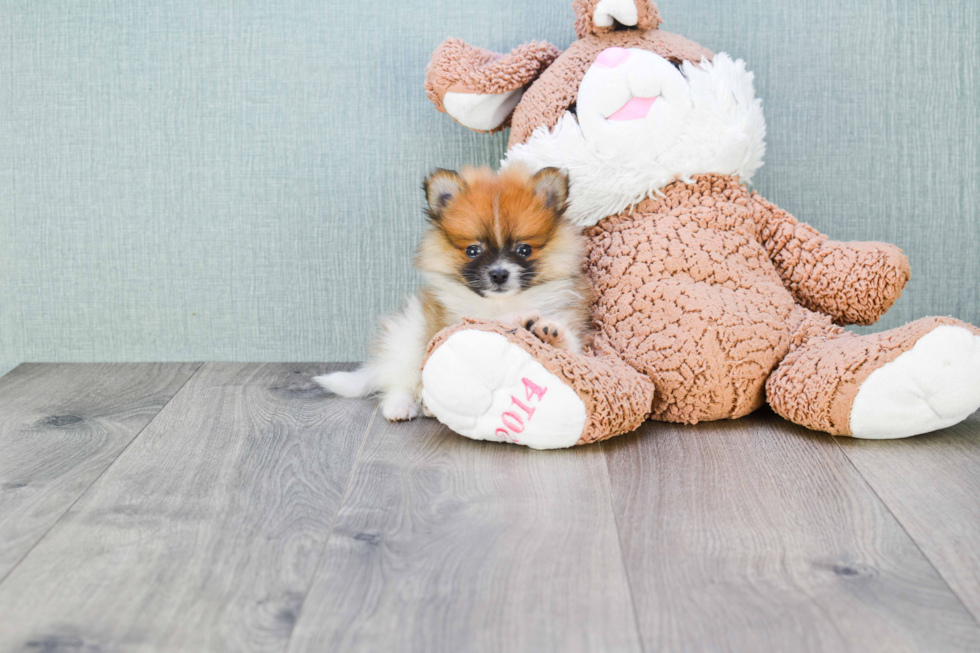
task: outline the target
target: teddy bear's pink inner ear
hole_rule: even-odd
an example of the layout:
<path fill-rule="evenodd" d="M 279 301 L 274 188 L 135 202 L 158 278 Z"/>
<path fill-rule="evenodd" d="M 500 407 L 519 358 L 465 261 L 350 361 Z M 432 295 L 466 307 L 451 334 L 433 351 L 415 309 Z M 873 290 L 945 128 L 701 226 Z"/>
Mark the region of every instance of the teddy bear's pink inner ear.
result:
<path fill-rule="evenodd" d="M 561 51 L 551 44 L 544 42 L 533 42 L 517 47 L 508 54 L 499 54 L 469 45 L 458 39 L 447 39 L 434 53 L 427 69 L 425 88 L 430 99 L 440 111 L 446 112 L 461 124 L 477 131 L 495 131 L 506 126 L 526 87 L 532 82 L 557 58 Z"/>
<path fill-rule="evenodd" d="M 584 38 L 592 34 L 600 34 L 612 31 L 620 27 L 648 30 L 657 29 L 662 22 L 656 5 L 648 0 L 573 0 L 573 6 L 576 16 L 575 28 L 579 38 Z"/>

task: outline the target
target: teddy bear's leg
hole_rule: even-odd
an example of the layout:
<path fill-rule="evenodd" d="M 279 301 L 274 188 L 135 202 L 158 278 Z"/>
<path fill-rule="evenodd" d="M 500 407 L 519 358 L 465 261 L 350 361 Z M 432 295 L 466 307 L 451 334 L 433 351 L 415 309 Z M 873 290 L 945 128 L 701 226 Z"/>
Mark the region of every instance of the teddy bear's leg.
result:
<path fill-rule="evenodd" d="M 832 324 L 823 316 L 807 312 L 790 352 L 768 379 L 766 389 L 769 403 L 777 413 L 798 424 L 833 434 L 875 439 L 902 438 L 938 430 L 960 422 L 980 407 L 980 329 L 952 318 L 924 318 L 896 329 L 869 335 L 856 335 Z"/>
<path fill-rule="evenodd" d="M 445 329 L 433 338 L 423 368 L 423 402 L 428 411 L 455 432 L 474 439 L 510 442 L 538 449 L 563 448 L 605 439 L 637 428 L 651 412 L 654 389 L 651 381 L 612 355 L 595 356 L 579 354 L 545 344 L 525 329 L 500 323 L 467 320 L 462 324 Z"/>

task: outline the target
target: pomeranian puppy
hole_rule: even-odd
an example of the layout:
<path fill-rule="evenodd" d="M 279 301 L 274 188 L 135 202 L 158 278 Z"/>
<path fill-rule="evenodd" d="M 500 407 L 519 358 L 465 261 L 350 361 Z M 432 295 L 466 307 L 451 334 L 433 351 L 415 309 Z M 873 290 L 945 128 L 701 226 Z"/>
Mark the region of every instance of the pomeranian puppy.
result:
<path fill-rule="evenodd" d="M 515 165 L 497 175 L 488 168 L 464 168 L 462 174 L 438 168 L 423 183 L 427 205 L 428 226 L 417 249 L 415 265 L 421 272 L 423 287 L 401 310 L 383 321 L 369 362 L 355 372 L 339 372 L 316 377 L 315 381 L 333 393 L 351 398 L 379 394 L 382 413 L 389 420 L 407 420 L 417 416 L 421 408 L 421 366 L 429 341 L 439 330 L 461 321 L 463 317 L 502 320 L 528 330 L 550 345 L 579 351 L 589 333 L 591 287 L 583 271 L 584 241 L 580 229 L 563 218 L 568 196 L 568 177 L 557 168 L 546 168 L 533 175 L 526 167 Z"/>

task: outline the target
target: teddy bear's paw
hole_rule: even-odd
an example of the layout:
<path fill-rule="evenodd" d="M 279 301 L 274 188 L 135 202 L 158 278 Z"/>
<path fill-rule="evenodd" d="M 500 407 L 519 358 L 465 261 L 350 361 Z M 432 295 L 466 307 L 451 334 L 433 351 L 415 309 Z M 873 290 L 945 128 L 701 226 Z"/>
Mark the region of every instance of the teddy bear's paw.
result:
<path fill-rule="evenodd" d="M 980 407 L 980 337 L 964 327 L 945 325 L 938 327 L 919 339 L 911 349 L 872 373 L 861 386 L 853 402 L 850 418 L 850 429 L 855 438 L 890 439 L 907 437 L 935 431 L 961 422 Z"/>
<path fill-rule="evenodd" d="M 579 441 L 586 424 L 586 407 L 574 389 L 550 372 L 527 351 L 501 334 L 473 329 L 455 332 L 431 354 L 423 369 L 423 401 L 428 410 L 441 422 L 457 433 L 473 439 L 516 443 L 539 449 L 569 448 Z"/>

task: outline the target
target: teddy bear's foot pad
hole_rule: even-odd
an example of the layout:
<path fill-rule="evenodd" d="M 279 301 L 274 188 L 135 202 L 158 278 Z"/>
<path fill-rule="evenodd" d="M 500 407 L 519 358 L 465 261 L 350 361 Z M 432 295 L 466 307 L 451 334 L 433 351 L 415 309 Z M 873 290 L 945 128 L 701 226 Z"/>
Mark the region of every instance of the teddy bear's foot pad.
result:
<path fill-rule="evenodd" d="M 586 424 L 586 407 L 575 391 L 550 372 L 527 351 L 498 333 L 467 328 L 452 334 L 429 357 L 423 369 L 423 400 L 426 407 L 441 422 L 457 433 L 473 439 L 517 443 L 536 449 L 568 448 L 578 443 Z"/>
<path fill-rule="evenodd" d="M 980 336 L 962 327 L 945 325 L 936 328 L 920 338 L 911 349 L 875 371 L 863 382 L 853 402 L 850 418 L 850 429 L 853 437 L 872 439 L 897 439 L 931 432 L 960 423 L 980 407 Z"/>

